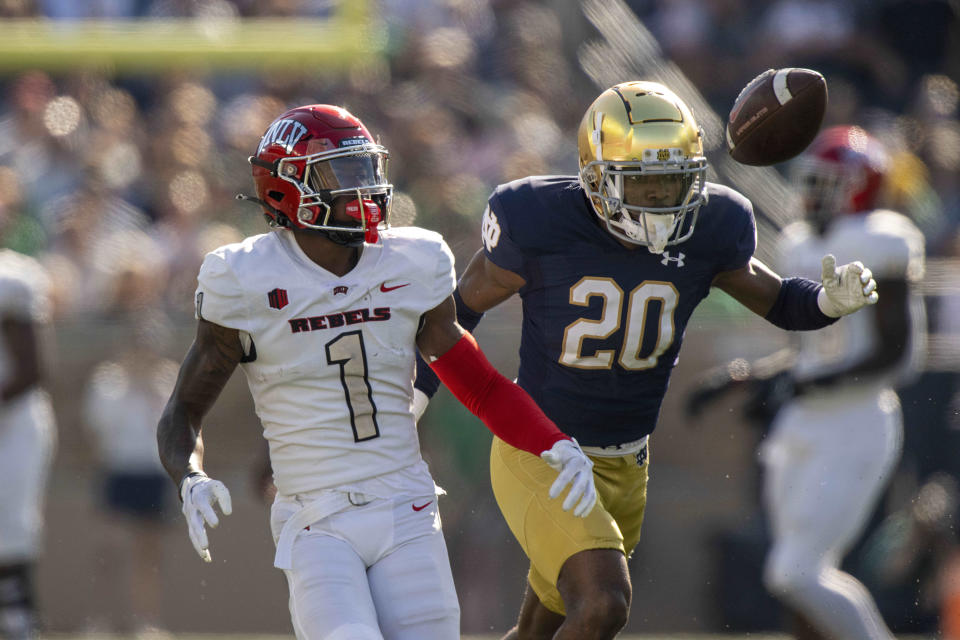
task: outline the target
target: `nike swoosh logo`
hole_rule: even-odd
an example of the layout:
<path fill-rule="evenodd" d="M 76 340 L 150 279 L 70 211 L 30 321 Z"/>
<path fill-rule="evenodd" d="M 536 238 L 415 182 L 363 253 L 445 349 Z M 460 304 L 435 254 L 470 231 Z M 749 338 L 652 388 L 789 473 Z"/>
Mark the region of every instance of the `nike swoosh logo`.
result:
<path fill-rule="evenodd" d="M 386 286 L 386 283 L 382 283 L 380 287 L 380 291 L 386 293 L 409 285 L 411 283 L 407 283 L 390 287 Z"/>
<path fill-rule="evenodd" d="M 432 500 L 420 506 L 418 506 L 414 504 L 412 504 L 412 508 L 413 510 L 418 512 L 422 510 L 431 504 L 432 504 Z"/>

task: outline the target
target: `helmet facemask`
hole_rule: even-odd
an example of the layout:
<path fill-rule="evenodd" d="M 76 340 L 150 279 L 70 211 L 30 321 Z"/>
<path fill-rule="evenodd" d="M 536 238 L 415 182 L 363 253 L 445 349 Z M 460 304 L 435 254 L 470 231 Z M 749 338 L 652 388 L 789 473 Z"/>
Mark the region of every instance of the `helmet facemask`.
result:
<path fill-rule="evenodd" d="M 303 156 L 284 158 L 277 163 L 277 175 L 295 186 L 301 197 L 297 211 L 297 222 L 305 228 L 321 232 L 337 244 L 359 246 L 365 242 L 374 243 L 378 241 L 378 227 L 381 222 L 387 223 L 392 196 L 392 185 L 385 180 L 389 154 L 384 147 L 370 143 Z M 333 203 L 338 198 L 348 198 L 344 212 L 357 224 L 346 224 L 333 219 Z"/>
<path fill-rule="evenodd" d="M 687 159 L 680 148 L 666 149 L 645 149 L 641 161 L 610 161 L 598 160 L 585 164 L 580 173 L 580 180 L 595 209 L 612 235 L 626 242 L 646 246 L 651 253 L 661 254 L 667 246 L 678 244 L 688 239 L 692 233 L 699 208 L 705 201 L 706 160 L 703 156 Z M 644 193 L 653 193 L 654 197 L 647 197 Z"/>
<path fill-rule="evenodd" d="M 652 253 L 661 254 L 666 247 L 684 242 L 692 236 L 699 208 L 707 201 L 706 180 L 707 160 L 703 153 L 703 133 L 687 105 L 666 87 L 658 83 L 645 81 L 631 81 L 616 85 L 600 94 L 586 110 L 578 130 L 579 179 L 595 213 L 613 236 L 624 244 L 644 246 Z"/>
<path fill-rule="evenodd" d="M 814 160 L 802 160 L 798 164 L 793 176 L 794 185 L 801 196 L 807 219 L 820 227 L 826 226 L 834 216 L 850 209 L 849 203 L 852 190 L 848 184 L 849 180 L 843 174 L 839 167 Z"/>

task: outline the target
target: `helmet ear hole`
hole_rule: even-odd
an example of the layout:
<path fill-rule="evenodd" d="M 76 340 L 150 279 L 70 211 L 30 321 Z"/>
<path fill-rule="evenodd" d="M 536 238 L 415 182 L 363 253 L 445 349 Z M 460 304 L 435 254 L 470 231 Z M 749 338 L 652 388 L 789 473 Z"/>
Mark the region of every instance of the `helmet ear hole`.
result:
<path fill-rule="evenodd" d="M 274 190 L 270 190 L 267 194 L 268 197 L 280 203 L 286 195 L 282 192 Z"/>

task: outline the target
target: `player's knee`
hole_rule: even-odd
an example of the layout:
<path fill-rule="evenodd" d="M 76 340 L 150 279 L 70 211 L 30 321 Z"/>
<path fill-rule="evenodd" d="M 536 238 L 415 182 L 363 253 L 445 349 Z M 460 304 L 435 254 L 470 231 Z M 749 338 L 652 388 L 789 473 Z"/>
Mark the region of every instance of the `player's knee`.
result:
<path fill-rule="evenodd" d="M 596 638 L 611 638 L 626 625 L 629 613 L 630 597 L 629 585 L 625 588 L 596 589 L 582 595 L 576 602 L 566 603 L 568 619 L 576 623 L 578 627 L 594 629 L 598 632 Z"/>
<path fill-rule="evenodd" d="M 386 637 L 397 638 L 416 638 L 420 639 L 458 637 L 460 625 L 460 610 L 455 598 L 452 602 L 438 602 L 428 608 L 422 607 L 416 610 L 409 610 L 396 617 L 384 615 L 379 609 L 381 629 Z"/>
<path fill-rule="evenodd" d="M 818 588 L 819 576 L 822 569 L 821 563 L 813 559 L 805 559 L 793 554 L 785 553 L 776 549 L 769 556 L 765 566 L 763 578 L 765 586 L 770 593 L 776 597 L 794 599 L 802 594 Z"/>

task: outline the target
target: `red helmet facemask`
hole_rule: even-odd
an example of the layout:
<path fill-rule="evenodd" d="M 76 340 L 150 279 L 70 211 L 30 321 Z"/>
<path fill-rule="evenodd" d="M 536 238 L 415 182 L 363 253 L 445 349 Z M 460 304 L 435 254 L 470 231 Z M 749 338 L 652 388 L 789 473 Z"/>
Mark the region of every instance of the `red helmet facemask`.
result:
<path fill-rule="evenodd" d="M 290 110 L 275 120 L 261 139 L 256 155 L 250 157 L 257 197 L 237 196 L 260 203 L 271 226 L 318 232 L 339 244 L 351 246 L 377 242 L 379 227 L 387 224 L 392 196 L 392 186 L 386 178 L 389 153 L 375 141 L 359 120 L 344 109 L 328 105 L 310 105 Z"/>

